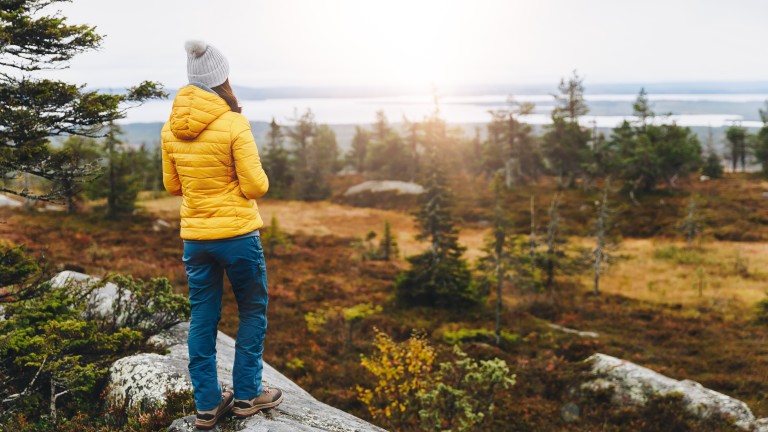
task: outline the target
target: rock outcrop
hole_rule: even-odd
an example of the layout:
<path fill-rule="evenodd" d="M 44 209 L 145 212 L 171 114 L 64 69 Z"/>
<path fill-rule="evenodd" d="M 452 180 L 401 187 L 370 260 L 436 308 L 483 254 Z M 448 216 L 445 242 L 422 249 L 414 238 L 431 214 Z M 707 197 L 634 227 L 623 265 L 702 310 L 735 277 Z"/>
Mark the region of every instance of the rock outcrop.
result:
<path fill-rule="evenodd" d="M 22 202 L 18 201 L 8 197 L 8 196 L 0 194 L 0 207 L 4 207 L 17 208 L 21 207 L 23 204 Z"/>
<path fill-rule="evenodd" d="M 726 418 L 742 429 L 751 431 L 768 432 L 768 419 L 756 419 L 752 412 L 744 402 L 707 388 L 694 381 L 688 380 L 676 380 L 628 361 L 598 353 L 587 359 L 592 365 L 593 379 L 582 384 L 582 388 L 595 391 L 607 390 L 612 392 L 612 400 L 619 405 L 644 405 L 651 397 L 675 394 L 682 394 L 684 407 L 691 413 L 701 418 Z"/>
<path fill-rule="evenodd" d="M 398 194 L 408 194 L 417 195 L 424 192 L 424 188 L 420 185 L 415 183 L 409 182 L 390 180 L 384 180 L 380 181 L 367 181 L 353 186 L 347 189 L 344 194 L 345 196 L 354 195 L 365 192 L 375 193 L 386 192 L 394 192 Z"/>
<path fill-rule="evenodd" d="M 178 391 L 192 388 L 187 368 L 188 358 L 186 343 L 189 323 L 181 323 L 151 338 L 150 342 L 168 351 L 166 355 L 141 353 L 118 360 L 110 369 L 110 396 L 129 405 L 164 401 L 166 391 Z M 330 431 L 346 432 L 359 431 L 379 431 L 383 430 L 347 413 L 322 403 L 266 363 L 264 363 L 263 381 L 269 386 L 276 386 L 283 390 L 286 399 L 281 405 L 266 413 L 261 413 L 244 420 L 225 420 L 226 424 L 236 422 L 235 430 L 259 432 Z M 234 360 L 235 340 L 219 331 L 217 342 L 217 359 L 219 380 L 227 386 L 232 386 L 232 365 Z M 168 431 L 194 431 L 194 415 L 175 420 Z"/>
<path fill-rule="evenodd" d="M 551 323 L 547 323 L 547 326 L 551 328 L 565 333 L 574 334 L 581 337 L 588 338 L 599 338 L 599 334 L 595 332 L 587 331 L 582 331 L 561 326 L 557 324 Z"/>

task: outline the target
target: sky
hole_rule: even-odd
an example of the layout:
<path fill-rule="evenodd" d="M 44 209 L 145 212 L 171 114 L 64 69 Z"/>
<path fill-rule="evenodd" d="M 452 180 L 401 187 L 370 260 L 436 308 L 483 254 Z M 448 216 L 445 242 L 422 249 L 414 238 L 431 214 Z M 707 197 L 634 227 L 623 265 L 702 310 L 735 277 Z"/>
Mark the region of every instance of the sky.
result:
<path fill-rule="evenodd" d="M 591 83 L 626 83 L 733 81 L 768 81 L 768 25 L 768 0 L 376 0 L 152 0 L 76 0 L 58 6 L 71 23 L 94 25 L 105 38 L 100 50 L 76 56 L 68 70 L 52 73 L 55 77 L 96 87 L 125 87 L 146 80 L 160 81 L 170 89 L 186 84 L 186 55 L 183 48 L 185 40 L 201 39 L 217 47 L 230 60 L 232 84 L 255 87 L 368 86 L 406 87 L 493 84 L 532 84 L 555 83 L 575 69 Z"/>

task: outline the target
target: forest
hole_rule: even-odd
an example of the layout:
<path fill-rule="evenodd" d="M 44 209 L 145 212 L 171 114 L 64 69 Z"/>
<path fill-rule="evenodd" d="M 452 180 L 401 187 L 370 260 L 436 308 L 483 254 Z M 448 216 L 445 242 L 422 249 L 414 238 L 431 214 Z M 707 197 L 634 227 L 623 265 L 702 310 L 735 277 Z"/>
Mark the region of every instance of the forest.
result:
<path fill-rule="evenodd" d="M 677 379 L 689 379 L 745 402 L 757 417 L 768 417 L 767 297 L 768 231 L 768 100 L 759 114 L 764 126 L 756 132 L 734 123 L 726 132 L 723 152 L 657 112 L 642 87 L 632 105 L 634 116 L 605 133 L 583 125 L 588 85 L 576 70 L 554 84 L 552 122 L 537 131 L 521 119 L 535 107 L 510 98 L 507 107 L 490 111 L 485 129 L 470 135 L 443 120 L 439 96 L 429 117 L 392 122 L 382 111 L 367 125 L 357 125 L 350 150 L 342 153 L 331 127 L 317 122 L 309 108 L 287 125 L 273 120 L 260 154 L 271 188 L 260 206 L 266 225 L 261 230 L 270 281 L 269 329 L 264 359 L 321 401 L 393 431 L 596 431 L 643 430 L 706 431 L 742 430 L 729 418 L 697 416 L 683 408 L 683 394 L 657 396 L 641 406 L 617 406 L 606 393 L 582 389 L 592 354 L 603 353 L 634 362 Z M 0 431 L 161 431 L 195 406 L 190 392 L 170 393 L 165 404 L 128 408 L 105 397 L 109 366 L 117 359 L 136 352 L 155 352 L 149 337 L 190 317 L 178 216 L 181 201 L 163 190 L 160 150 L 123 144 L 118 120 L 145 101 L 167 97 L 162 84 L 148 81 L 117 95 L 47 78 L 31 78 L 100 45 L 102 36 L 89 26 L 69 24 L 63 16 L 38 15 L 51 1 L 15 0 L 0 8 L 0 65 L 17 73 L 0 73 L 0 169 L 8 204 L 0 209 Z M 110 281 L 129 294 L 118 302 L 122 319 L 99 317 L 89 300 L 92 290 Z M 389 179 L 421 185 L 421 194 L 376 193 L 344 194 L 352 185 Z M 234 336 L 238 325 L 235 299 L 227 290 L 219 330 Z M 63 269 L 101 277 L 95 287 L 50 282 Z"/>

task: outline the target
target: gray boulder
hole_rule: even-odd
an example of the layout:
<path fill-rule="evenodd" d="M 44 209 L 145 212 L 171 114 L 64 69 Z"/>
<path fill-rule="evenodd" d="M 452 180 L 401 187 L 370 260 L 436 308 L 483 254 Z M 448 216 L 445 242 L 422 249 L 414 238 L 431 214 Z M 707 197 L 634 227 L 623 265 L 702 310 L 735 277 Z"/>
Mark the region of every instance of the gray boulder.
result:
<path fill-rule="evenodd" d="M 150 342 L 168 351 L 166 355 L 141 353 L 118 360 L 110 369 L 110 396 L 117 401 L 133 406 L 143 403 L 156 403 L 164 401 L 167 390 L 179 391 L 192 388 L 187 368 L 188 358 L 186 343 L 190 323 L 181 323 L 152 338 Z M 266 413 L 260 413 L 248 419 L 222 421 L 235 430 L 280 432 L 297 431 L 379 431 L 383 430 L 349 414 L 320 402 L 296 384 L 264 362 L 263 381 L 269 386 L 274 386 L 283 390 L 285 399 L 281 405 Z M 235 340 L 219 331 L 217 342 L 217 360 L 219 379 L 224 385 L 232 386 L 232 368 L 235 350 Z M 175 420 L 168 431 L 194 431 L 194 415 Z"/>
<path fill-rule="evenodd" d="M 416 183 L 392 180 L 383 180 L 381 181 L 367 181 L 353 186 L 347 189 L 344 194 L 346 196 L 354 195 L 365 192 L 375 193 L 386 192 L 394 192 L 398 194 L 404 194 L 417 195 L 424 192 L 424 188 L 420 185 Z"/>
<path fill-rule="evenodd" d="M 0 195 L 0 207 L 4 207 L 17 208 L 21 207 L 23 204 L 22 202 L 18 201 L 8 197 L 8 196 L 1 194 Z"/>
<path fill-rule="evenodd" d="M 651 397 L 675 394 L 682 394 L 685 407 L 691 413 L 701 418 L 717 417 L 730 419 L 739 427 L 745 430 L 768 432 L 768 419 L 756 420 L 752 412 L 744 402 L 707 388 L 694 381 L 688 380 L 676 380 L 634 363 L 603 354 L 597 353 L 586 360 L 591 363 L 593 379 L 582 384 L 582 389 L 597 391 L 608 390 L 612 392 L 612 401 L 619 405 L 644 405 Z"/>
<path fill-rule="evenodd" d="M 119 296 L 124 299 L 131 299 L 131 293 L 120 289 L 116 284 L 109 282 L 91 290 L 89 294 L 89 303 L 91 308 L 91 312 L 100 317 L 111 317 L 114 313 L 114 307 L 115 299 Z M 62 287 L 67 285 L 78 286 L 83 288 L 87 288 L 100 283 L 100 278 L 78 272 L 66 270 L 59 273 L 50 280 L 53 287 Z M 117 316 L 117 322 L 122 325 L 125 321 L 125 315 Z"/>

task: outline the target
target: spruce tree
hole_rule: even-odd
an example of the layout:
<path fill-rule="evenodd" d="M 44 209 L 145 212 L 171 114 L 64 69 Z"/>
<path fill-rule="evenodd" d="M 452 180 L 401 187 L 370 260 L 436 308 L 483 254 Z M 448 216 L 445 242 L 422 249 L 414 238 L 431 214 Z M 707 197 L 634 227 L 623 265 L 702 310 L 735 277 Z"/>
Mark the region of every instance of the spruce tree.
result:
<path fill-rule="evenodd" d="M 285 199 L 290 197 L 290 189 L 293 182 L 293 174 L 290 153 L 284 146 L 284 133 L 281 127 L 273 118 L 270 124 L 270 128 L 267 137 L 267 143 L 263 165 L 269 179 L 269 194 L 271 198 Z"/>
<path fill-rule="evenodd" d="M 562 78 L 558 87 L 559 93 L 554 95 L 556 106 L 553 112 L 553 117 L 561 118 L 566 120 L 570 123 L 576 123 L 581 116 L 585 115 L 590 111 L 584 100 L 584 93 L 583 78 L 579 76 L 575 69 L 571 78 L 567 82 Z"/>
<path fill-rule="evenodd" d="M 410 162 L 408 166 L 407 181 L 414 181 L 421 175 L 421 153 L 422 149 L 420 137 L 422 131 L 420 122 L 412 122 L 404 117 L 403 120 L 403 129 L 405 132 L 405 143 L 409 157 L 407 158 Z"/>
<path fill-rule="evenodd" d="M 49 180 L 54 187 L 47 191 L 20 190 L 3 186 L 0 191 L 35 199 L 60 200 L 66 195 L 69 186 L 60 187 L 56 185 L 89 178 L 92 174 L 90 166 L 74 167 L 71 158 L 57 157 L 49 142 L 50 137 L 72 135 L 95 137 L 101 136 L 101 127 L 108 122 L 124 117 L 126 107 L 149 99 L 167 96 L 158 83 L 144 82 L 120 94 L 106 94 L 93 90 L 86 90 L 85 85 L 72 84 L 39 76 L 43 71 L 67 68 L 71 59 L 81 53 L 97 49 L 103 37 L 95 32 L 95 27 L 69 24 L 59 12 L 51 12 L 49 8 L 66 0 L 7 0 L 0 7 L 0 67 L 4 68 L 0 77 L 0 172 L 7 178 L 17 178 L 28 173 Z"/>
<path fill-rule="evenodd" d="M 507 111 L 505 122 L 506 128 L 505 135 L 507 146 L 505 170 L 505 181 L 508 188 L 514 183 L 535 183 L 542 167 L 542 161 L 538 141 L 533 135 L 532 126 L 521 121 L 519 117 L 533 113 L 536 106 L 532 103 L 516 103 L 512 101 L 514 108 Z"/>
<path fill-rule="evenodd" d="M 471 273 L 466 262 L 462 257 L 465 248 L 459 245 L 455 218 L 452 211 L 453 199 L 442 171 L 438 157 L 440 145 L 446 141 L 445 123 L 435 116 L 425 124 L 430 161 L 424 193 L 421 197 L 422 205 L 416 216 L 420 231 L 416 239 L 429 241 L 430 246 L 425 252 L 408 258 L 411 268 L 399 276 L 396 283 L 396 292 L 399 302 L 406 305 L 417 305 L 456 308 L 466 307 L 478 303 L 481 297 L 472 282 Z"/>
<path fill-rule="evenodd" d="M 299 117 L 294 119 L 295 125 L 287 130 L 287 134 L 290 139 L 293 146 L 291 152 L 294 177 L 293 188 L 293 195 L 299 199 L 304 199 L 307 194 L 307 190 L 311 188 L 310 179 L 309 152 L 313 137 L 316 135 L 317 127 L 313 113 L 308 108 L 307 111 Z"/>
<path fill-rule="evenodd" d="M 70 136 L 63 144 L 61 149 L 52 154 L 52 158 L 57 159 L 56 165 L 61 167 L 61 176 L 54 182 L 65 202 L 68 214 L 74 214 L 76 210 L 76 202 L 89 182 L 97 178 L 101 171 L 100 161 L 101 155 L 97 143 L 94 139 L 77 136 Z"/>
<path fill-rule="evenodd" d="M 561 186 L 570 187 L 574 185 L 576 176 L 584 173 L 584 167 L 590 163 L 592 156 L 589 144 L 591 137 L 590 131 L 579 126 L 579 118 L 589 112 L 584 99 L 583 79 L 574 71 L 572 77 L 567 81 L 561 80 L 559 87 L 559 94 L 554 95 L 556 105 L 552 112 L 552 124 L 546 127 L 546 131 L 542 138 L 542 149 L 556 175 Z"/>
<path fill-rule="evenodd" d="M 410 180 L 412 174 L 415 170 L 412 164 L 416 163 L 411 150 L 397 131 L 390 126 L 384 113 L 380 110 L 377 114 L 377 119 L 373 126 L 369 148 L 366 153 L 365 169 L 377 177 L 390 180 Z"/>
<path fill-rule="evenodd" d="M 264 247 L 265 256 L 271 257 L 275 256 L 277 246 L 284 244 L 288 244 L 289 240 L 286 234 L 280 229 L 278 220 L 275 215 L 272 215 L 269 226 L 262 228 L 262 243 Z"/>
<path fill-rule="evenodd" d="M 712 179 L 717 179 L 723 177 L 723 168 L 721 159 L 717 153 L 713 148 L 709 148 L 707 152 L 707 156 L 704 162 L 704 165 L 702 169 L 702 174 Z"/>
<path fill-rule="evenodd" d="M 768 124 L 765 124 L 759 131 L 757 135 L 755 140 L 754 153 L 756 160 L 761 164 L 763 177 L 764 176 L 768 177 Z"/>
<path fill-rule="evenodd" d="M 293 144 L 292 156 L 293 194 L 296 198 L 311 201 L 321 200 L 327 198 L 331 192 L 328 180 L 330 175 L 337 172 L 341 167 L 339 156 L 339 148 L 334 131 L 326 125 L 318 125 L 311 110 L 307 110 L 302 116 L 297 119 L 294 127 L 289 129 L 287 133 Z"/>
<path fill-rule="evenodd" d="M 135 203 L 141 187 L 141 176 L 140 167 L 136 162 L 136 150 L 126 149 L 118 137 L 122 132 L 116 124 L 110 122 L 107 134 L 103 141 L 104 147 L 105 173 L 89 186 L 91 198 L 106 198 L 107 202 L 106 211 L 106 216 L 111 219 L 131 214 L 135 208 Z"/>
<path fill-rule="evenodd" d="M 325 199 L 329 197 L 331 193 L 329 181 L 329 177 L 337 172 L 341 168 L 339 156 L 340 152 L 337 142 L 335 132 L 328 126 L 324 124 L 317 126 L 314 136 L 308 149 L 308 154 L 307 167 L 305 173 L 305 177 L 301 181 L 300 198 L 304 200 L 313 201 Z"/>
<path fill-rule="evenodd" d="M 762 165 L 762 175 L 768 177 L 768 100 L 765 103 L 765 109 L 759 109 L 759 115 L 763 124 L 762 128 L 760 129 L 755 137 L 753 147 L 754 154 L 756 161 Z"/>
<path fill-rule="evenodd" d="M 642 87 L 635 102 L 633 105 L 633 114 L 637 117 L 641 127 L 645 127 L 649 119 L 653 119 L 655 115 L 651 108 L 648 97 L 647 92 Z"/>
<path fill-rule="evenodd" d="M 650 192 L 663 180 L 670 188 L 674 188 L 678 179 L 685 178 L 698 169 L 702 163 L 701 156 L 702 150 L 700 141 L 690 128 L 680 126 L 674 123 L 666 124 L 656 124 L 648 119 L 653 117 L 653 113 L 647 106 L 646 94 L 642 91 L 634 105 L 638 117 L 646 116 L 646 123 L 638 122 L 633 124 L 626 120 L 613 129 L 603 163 L 607 169 L 607 173 L 624 181 L 625 187 L 633 198 L 636 191 Z"/>
<path fill-rule="evenodd" d="M 388 261 L 397 256 L 398 254 L 398 245 L 391 231 L 391 227 L 389 221 L 385 220 L 383 239 L 381 241 L 380 248 L 381 256 L 384 261 Z"/>
<path fill-rule="evenodd" d="M 355 171 L 360 174 L 364 173 L 367 167 L 365 166 L 371 139 L 371 135 L 369 131 L 359 126 L 355 126 L 355 135 L 354 135 L 349 153 L 347 155 L 347 160 L 348 164 L 354 167 Z"/>
<path fill-rule="evenodd" d="M 746 168 L 746 161 L 747 157 L 748 143 L 750 136 L 746 128 L 739 125 L 731 125 L 726 131 L 726 138 L 728 147 L 730 151 L 730 157 L 732 164 L 732 171 L 735 173 L 740 163 L 743 173 Z"/>

